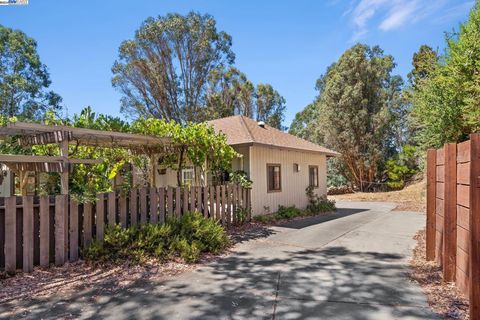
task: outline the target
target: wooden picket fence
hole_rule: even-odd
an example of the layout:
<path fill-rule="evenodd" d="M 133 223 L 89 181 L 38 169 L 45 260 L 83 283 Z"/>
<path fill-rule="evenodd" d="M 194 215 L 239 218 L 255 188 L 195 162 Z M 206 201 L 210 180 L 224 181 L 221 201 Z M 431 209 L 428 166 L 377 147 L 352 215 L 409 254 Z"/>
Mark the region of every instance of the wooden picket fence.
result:
<path fill-rule="evenodd" d="M 427 155 L 427 253 L 427 260 L 436 261 L 442 268 L 444 281 L 455 282 L 458 288 L 469 298 L 470 306 L 470 319 L 480 320 L 480 134 L 472 134 L 469 141 L 458 144 L 450 143 L 438 150 L 428 150 Z"/>
<path fill-rule="evenodd" d="M 215 186 L 183 188 L 178 187 L 133 189 L 126 195 L 114 192 L 98 194 L 95 203 L 78 203 L 69 195 L 46 196 L 16 196 L 0 198 L 0 270 L 12 273 L 21 268 L 25 272 L 31 272 L 36 264 L 45 267 L 53 263 L 61 265 L 68 261 L 72 262 L 78 260 L 82 248 L 89 245 L 92 239 L 103 240 L 106 224 L 119 224 L 123 227 L 148 223 L 162 223 L 169 217 L 180 217 L 187 212 L 197 211 L 209 218 L 217 220 L 226 227 L 250 220 L 250 191 L 237 185 Z"/>

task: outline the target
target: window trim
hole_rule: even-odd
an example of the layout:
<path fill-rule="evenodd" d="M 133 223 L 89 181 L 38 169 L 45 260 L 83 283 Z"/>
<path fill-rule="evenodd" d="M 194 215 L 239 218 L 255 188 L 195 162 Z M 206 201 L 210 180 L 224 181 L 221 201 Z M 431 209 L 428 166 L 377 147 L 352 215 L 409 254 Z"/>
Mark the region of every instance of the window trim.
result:
<path fill-rule="evenodd" d="M 267 189 L 267 193 L 271 193 L 282 192 L 282 173 L 281 164 L 277 163 L 267 163 L 266 166 L 266 175 Z M 270 189 L 269 186 L 269 168 L 271 167 L 279 167 L 279 184 L 280 188 L 278 189 Z"/>
<path fill-rule="evenodd" d="M 186 167 L 181 169 L 181 181 L 182 185 L 185 185 L 184 173 L 189 172 L 191 172 L 192 176 L 192 178 L 190 182 L 190 184 L 193 184 L 195 181 L 195 172 L 193 167 Z"/>
<path fill-rule="evenodd" d="M 309 187 L 313 187 L 314 189 L 318 189 L 319 187 L 319 169 L 318 165 L 309 165 L 308 168 L 309 168 L 308 173 L 308 179 Z M 316 185 L 314 183 L 312 186 L 311 181 L 311 177 L 310 170 L 312 169 L 316 169 L 316 173 L 315 177 Z"/>

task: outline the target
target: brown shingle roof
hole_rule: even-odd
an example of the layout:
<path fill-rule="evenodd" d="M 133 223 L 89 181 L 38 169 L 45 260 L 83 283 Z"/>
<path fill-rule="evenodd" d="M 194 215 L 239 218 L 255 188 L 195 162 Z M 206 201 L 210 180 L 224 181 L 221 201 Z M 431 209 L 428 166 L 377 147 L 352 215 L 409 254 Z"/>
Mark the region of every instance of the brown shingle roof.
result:
<path fill-rule="evenodd" d="M 266 125 L 263 127 L 259 126 L 255 120 L 242 116 L 232 116 L 206 122 L 211 125 L 212 125 L 217 132 L 221 132 L 225 134 L 227 138 L 227 142 L 231 145 L 254 144 L 298 150 L 323 153 L 329 156 L 338 156 L 339 153 L 316 144 L 300 138 Z"/>

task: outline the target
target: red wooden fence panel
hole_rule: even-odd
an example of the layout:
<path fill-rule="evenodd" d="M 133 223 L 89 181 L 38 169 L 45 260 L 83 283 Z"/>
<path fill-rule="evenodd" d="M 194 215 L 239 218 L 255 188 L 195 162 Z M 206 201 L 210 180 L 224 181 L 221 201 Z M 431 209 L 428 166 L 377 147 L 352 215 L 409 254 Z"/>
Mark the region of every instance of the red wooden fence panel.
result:
<path fill-rule="evenodd" d="M 454 281 L 462 293 L 469 297 L 470 305 L 470 319 L 480 320 L 480 134 L 472 134 L 469 141 L 458 144 L 446 144 L 443 149 L 436 150 L 428 150 L 427 156 L 427 259 L 437 261 L 443 267 L 443 277 L 445 281 Z"/>

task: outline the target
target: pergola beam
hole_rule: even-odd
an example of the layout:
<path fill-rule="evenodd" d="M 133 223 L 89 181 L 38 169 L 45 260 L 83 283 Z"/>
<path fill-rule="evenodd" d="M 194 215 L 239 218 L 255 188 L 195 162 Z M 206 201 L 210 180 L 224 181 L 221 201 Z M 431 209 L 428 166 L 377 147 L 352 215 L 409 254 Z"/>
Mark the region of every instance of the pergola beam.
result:
<path fill-rule="evenodd" d="M 103 161 L 99 159 L 73 159 L 67 158 L 60 156 L 44 156 L 22 155 L 8 155 L 0 154 L 0 163 L 53 163 L 62 162 L 76 164 L 98 164 Z"/>

